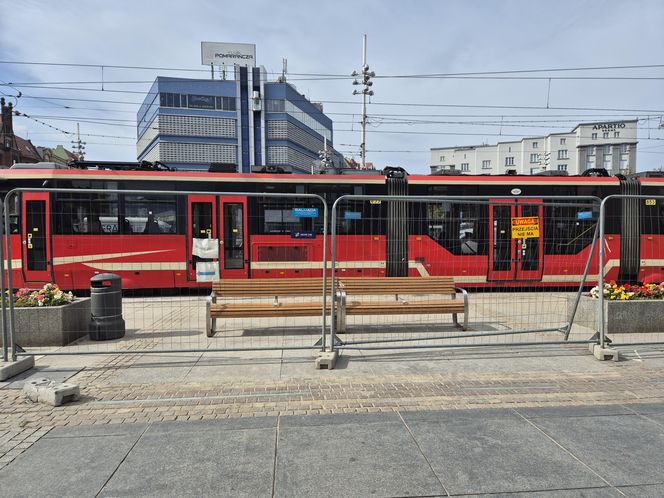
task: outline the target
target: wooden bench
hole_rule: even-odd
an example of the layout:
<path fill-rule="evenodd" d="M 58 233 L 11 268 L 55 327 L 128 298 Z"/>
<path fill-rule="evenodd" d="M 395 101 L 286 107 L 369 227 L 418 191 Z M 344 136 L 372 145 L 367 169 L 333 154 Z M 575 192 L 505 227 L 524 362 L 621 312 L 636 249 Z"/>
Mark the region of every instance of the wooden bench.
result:
<path fill-rule="evenodd" d="M 323 278 L 294 278 L 292 279 L 279 279 L 223 280 L 212 282 L 212 294 L 208 297 L 206 305 L 206 335 L 211 338 L 215 333 L 217 318 L 280 317 L 322 316 Z M 312 298 L 308 300 L 292 302 L 279 300 L 294 297 Z M 252 298 L 271 298 L 271 302 L 248 300 Z M 248 298 L 247 302 L 237 302 L 237 298 Z M 330 312 L 330 303 L 328 298 L 326 313 Z M 224 302 L 225 299 L 233 299 L 233 302 Z"/>
<path fill-rule="evenodd" d="M 463 289 L 455 287 L 453 277 L 381 277 L 377 278 L 369 277 L 335 279 L 337 311 L 336 329 L 340 332 L 346 332 L 346 315 L 416 314 L 452 314 L 454 324 L 463 330 L 467 330 L 468 320 L 468 293 Z M 361 300 L 358 296 L 386 296 L 393 295 L 395 300 Z M 411 296 L 425 296 L 423 295 L 436 296 L 432 299 L 412 299 Z M 459 324 L 457 317 L 459 313 L 463 313 L 464 317 L 463 325 Z M 457 299 L 458 292 L 462 295 L 462 299 Z M 445 299 L 440 296 L 450 296 Z"/>

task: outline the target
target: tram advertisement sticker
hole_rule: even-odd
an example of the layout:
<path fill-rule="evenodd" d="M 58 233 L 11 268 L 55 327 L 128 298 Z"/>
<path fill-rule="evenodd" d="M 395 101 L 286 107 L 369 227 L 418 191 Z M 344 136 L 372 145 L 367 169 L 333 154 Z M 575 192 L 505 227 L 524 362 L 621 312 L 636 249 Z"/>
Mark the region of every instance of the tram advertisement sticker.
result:
<path fill-rule="evenodd" d="M 318 208 L 292 208 L 291 214 L 293 217 L 304 218 L 318 218 Z"/>
<path fill-rule="evenodd" d="M 536 238 L 540 237 L 539 217 L 520 217 L 518 218 L 512 218 L 512 238 L 517 239 Z"/>

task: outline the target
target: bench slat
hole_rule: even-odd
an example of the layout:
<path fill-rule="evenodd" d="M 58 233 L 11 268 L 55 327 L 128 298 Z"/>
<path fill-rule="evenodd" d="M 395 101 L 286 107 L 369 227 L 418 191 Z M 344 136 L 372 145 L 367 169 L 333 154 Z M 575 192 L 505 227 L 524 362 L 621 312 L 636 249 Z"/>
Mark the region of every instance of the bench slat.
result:
<path fill-rule="evenodd" d="M 401 303 L 394 301 L 386 302 L 382 301 L 366 302 L 359 302 L 355 301 L 346 303 L 346 314 L 399 314 L 403 313 L 414 314 L 457 313 L 464 313 L 464 306 L 463 301 L 445 300 L 443 301 L 421 301 Z"/>
<path fill-rule="evenodd" d="M 229 317 L 233 316 L 240 317 L 293 316 L 316 316 L 321 315 L 323 305 L 319 302 L 307 302 L 305 303 L 287 303 L 276 306 L 263 303 L 244 303 L 240 304 L 234 303 L 228 303 L 212 304 L 210 308 L 210 313 L 212 318 Z M 330 312 L 330 305 L 328 303 L 326 312 Z"/>
<path fill-rule="evenodd" d="M 426 277 L 420 278 L 402 277 L 365 278 L 350 278 L 340 279 L 339 287 L 345 291 L 347 295 L 366 295 L 373 294 L 380 295 L 399 294 L 403 295 L 446 294 L 451 294 L 455 293 L 454 283 L 452 277 Z"/>

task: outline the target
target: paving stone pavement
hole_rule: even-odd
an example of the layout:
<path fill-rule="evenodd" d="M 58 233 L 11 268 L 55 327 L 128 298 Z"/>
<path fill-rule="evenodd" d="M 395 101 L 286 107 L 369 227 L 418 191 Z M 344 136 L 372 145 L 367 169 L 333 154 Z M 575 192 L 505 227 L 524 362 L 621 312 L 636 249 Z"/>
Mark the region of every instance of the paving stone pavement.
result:
<path fill-rule="evenodd" d="M 405 413 L 418 411 L 567 406 L 619 405 L 664 402 L 664 354 L 656 348 L 636 351 L 624 350 L 624 362 L 596 362 L 582 346 L 555 349 L 536 348 L 527 352 L 510 350 L 462 352 L 364 353 L 345 353 L 338 370 L 320 371 L 313 370 L 313 358 L 305 353 L 273 355 L 249 354 L 238 356 L 215 354 L 175 355 L 128 354 L 103 356 L 70 366 L 66 356 L 56 362 L 51 356 L 38 359 L 36 375 L 42 376 L 40 366 L 69 374 L 67 381 L 81 385 L 82 400 L 54 408 L 29 402 L 21 392 L 19 382 L 0 385 L 0 467 L 7 465 L 53 427 L 92 426 L 123 424 L 153 424 L 171 421 L 188 422 L 203 420 L 307 415 L 312 416 L 360 413 Z M 266 377 L 256 374 L 257 363 L 261 369 L 274 369 L 275 375 Z M 195 374 L 195 369 L 203 369 L 203 375 Z"/>

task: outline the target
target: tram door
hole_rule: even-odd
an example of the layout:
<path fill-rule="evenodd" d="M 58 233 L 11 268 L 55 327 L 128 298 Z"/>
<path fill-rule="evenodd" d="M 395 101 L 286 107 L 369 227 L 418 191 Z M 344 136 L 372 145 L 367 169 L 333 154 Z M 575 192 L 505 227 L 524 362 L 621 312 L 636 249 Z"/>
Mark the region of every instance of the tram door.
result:
<path fill-rule="evenodd" d="M 188 199 L 188 209 L 189 217 L 187 243 L 187 250 L 188 262 L 187 266 L 188 278 L 191 282 L 202 279 L 197 277 L 197 266 L 200 275 L 207 274 L 213 271 L 214 263 L 219 261 L 219 244 L 216 242 L 216 257 L 213 244 L 207 241 L 217 240 L 217 202 L 215 196 L 204 196 L 190 195 Z M 211 263 L 206 266 L 201 263 Z"/>
<path fill-rule="evenodd" d="M 488 281 L 541 281 L 543 270 L 543 206 L 541 200 L 529 199 L 499 199 L 490 201 L 489 210 L 489 258 Z"/>
<path fill-rule="evenodd" d="M 247 226 L 247 198 L 242 196 L 221 196 L 220 203 L 221 236 L 220 241 L 220 270 L 221 278 L 247 278 L 249 273 L 249 252 Z"/>
<path fill-rule="evenodd" d="M 53 282 L 50 229 L 49 225 L 50 211 L 47 193 L 26 193 L 21 194 L 22 202 L 21 251 L 23 276 L 26 282 Z"/>

